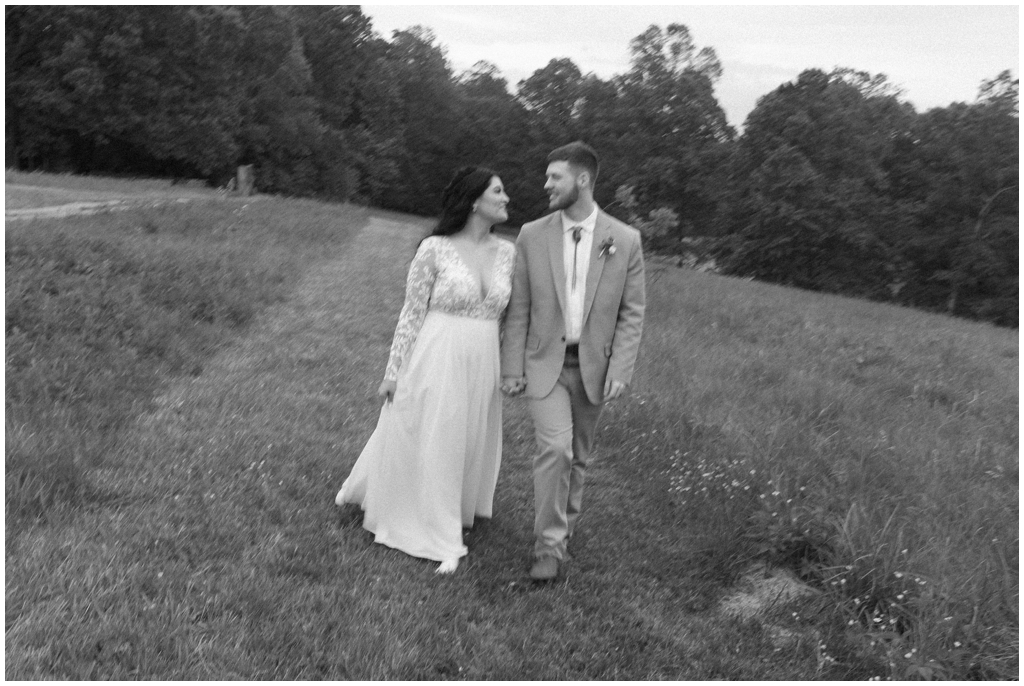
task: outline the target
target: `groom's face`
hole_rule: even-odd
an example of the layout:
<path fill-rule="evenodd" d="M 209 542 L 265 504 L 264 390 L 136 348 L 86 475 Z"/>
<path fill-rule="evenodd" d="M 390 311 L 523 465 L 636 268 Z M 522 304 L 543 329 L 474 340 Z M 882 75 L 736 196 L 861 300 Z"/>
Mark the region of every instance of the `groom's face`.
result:
<path fill-rule="evenodd" d="M 578 176 L 567 161 L 553 161 L 547 166 L 545 189 L 549 197 L 549 208 L 553 210 L 563 210 L 573 205 L 579 197 L 580 190 Z"/>

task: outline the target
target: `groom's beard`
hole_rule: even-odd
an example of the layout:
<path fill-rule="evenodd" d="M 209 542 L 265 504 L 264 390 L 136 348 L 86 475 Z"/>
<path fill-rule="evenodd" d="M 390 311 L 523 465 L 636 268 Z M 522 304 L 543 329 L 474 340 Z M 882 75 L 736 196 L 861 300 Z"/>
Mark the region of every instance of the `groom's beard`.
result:
<path fill-rule="evenodd" d="M 574 184 L 571 191 L 561 196 L 552 196 L 549 201 L 549 208 L 553 210 L 563 210 L 573 205 L 579 199 L 579 187 Z"/>

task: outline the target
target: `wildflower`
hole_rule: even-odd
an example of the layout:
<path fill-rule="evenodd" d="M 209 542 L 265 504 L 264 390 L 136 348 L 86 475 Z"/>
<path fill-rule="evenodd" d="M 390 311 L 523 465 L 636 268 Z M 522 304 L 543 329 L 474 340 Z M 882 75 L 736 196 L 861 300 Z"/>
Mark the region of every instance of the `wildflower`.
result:
<path fill-rule="evenodd" d="M 957 648 L 961 647 L 962 643 L 958 641 L 954 641 L 954 647 L 958 647 Z"/>

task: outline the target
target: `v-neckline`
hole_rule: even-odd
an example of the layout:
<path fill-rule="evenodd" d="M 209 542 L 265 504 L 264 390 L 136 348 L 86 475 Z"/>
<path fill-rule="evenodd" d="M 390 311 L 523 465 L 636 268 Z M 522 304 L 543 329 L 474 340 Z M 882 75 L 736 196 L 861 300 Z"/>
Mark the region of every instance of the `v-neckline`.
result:
<path fill-rule="evenodd" d="M 467 261 L 463 257 L 451 237 L 446 236 L 449 247 L 455 254 L 457 258 L 471 278 L 476 282 L 477 288 L 477 292 L 480 296 L 480 303 L 486 302 L 494 286 L 494 273 L 497 266 L 499 256 L 500 244 L 495 251 L 489 271 L 491 278 L 491 282 L 485 294 L 484 286 L 482 278 L 478 278 L 474 273 Z"/>

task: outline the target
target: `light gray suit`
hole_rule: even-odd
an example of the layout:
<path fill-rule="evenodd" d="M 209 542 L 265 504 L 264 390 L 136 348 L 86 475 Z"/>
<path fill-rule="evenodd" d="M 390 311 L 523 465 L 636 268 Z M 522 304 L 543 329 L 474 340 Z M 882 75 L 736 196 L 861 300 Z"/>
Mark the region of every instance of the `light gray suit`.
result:
<path fill-rule="evenodd" d="M 540 453 L 534 458 L 535 518 L 535 556 L 564 559 L 567 540 L 572 534 L 580 510 L 583 484 L 602 403 L 606 377 L 628 384 L 632 379 L 642 328 L 645 303 L 644 263 L 639 232 L 599 210 L 593 238 L 584 299 L 583 326 L 579 343 L 579 367 L 567 366 L 564 310 L 566 297 L 563 258 L 563 227 L 559 211 L 523 226 L 516 244 L 517 253 L 512 292 L 506 315 L 501 354 L 502 377 L 524 377 Z"/>

